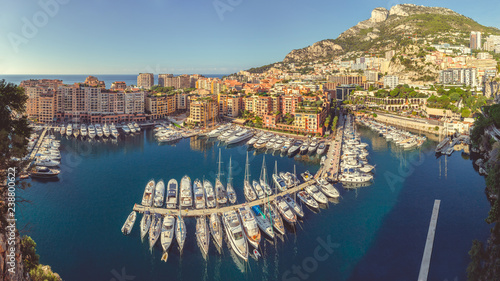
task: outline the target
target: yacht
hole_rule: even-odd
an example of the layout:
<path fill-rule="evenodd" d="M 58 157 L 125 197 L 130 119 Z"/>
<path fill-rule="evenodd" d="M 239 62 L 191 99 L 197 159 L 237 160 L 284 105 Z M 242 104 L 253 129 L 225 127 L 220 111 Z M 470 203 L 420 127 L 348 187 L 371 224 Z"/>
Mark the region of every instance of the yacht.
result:
<path fill-rule="evenodd" d="M 226 142 L 228 144 L 233 144 L 238 143 L 249 138 L 253 136 L 254 133 L 252 131 L 245 129 L 242 130 L 229 138 L 228 138 Z"/>
<path fill-rule="evenodd" d="M 327 204 L 328 200 L 326 196 L 313 184 L 313 185 L 308 186 L 304 189 L 310 194 L 308 195 L 312 196 L 318 203 Z"/>
<path fill-rule="evenodd" d="M 80 129 L 80 133 L 83 139 L 84 138 L 88 135 L 88 133 L 87 128 L 85 124 L 81 124 Z"/>
<path fill-rule="evenodd" d="M 111 133 L 111 132 L 109 127 L 106 122 L 103 127 L 103 133 L 105 137 L 109 137 Z"/>
<path fill-rule="evenodd" d="M 326 151 L 326 144 L 323 142 L 321 142 L 318 146 L 317 151 L 316 151 L 318 155 L 323 155 Z"/>
<path fill-rule="evenodd" d="M 201 217 L 197 217 L 196 228 L 196 238 L 199 246 L 204 257 L 206 258 L 208 254 L 209 247 L 210 235 L 208 227 L 205 216 L 199 216 Z"/>
<path fill-rule="evenodd" d="M 223 213 L 222 218 L 223 223 L 227 238 L 232 248 L 236 255 L 243 259 L 244 261 L 248 261 L 248 247 L 241 223 L 236 212 L 233 210 Z"/>
<path fill-rule="evenodd" d="M 182 216 L 178 215 L 180 216 L 177 218 L 175 235 L 176 237 L 177 243 L 178 241 L 179 250 L 182 254 L 182 252 L 186 237 L 186 227 L 183 219 Z"/>
<path fill-rule="evenodd" d="M 298 216 L 302 218 L 303 216 L 304 218 L 304 213 L 302 207 L 288 194 L 286 194 L 282 197 L 289 206 L 297 215 Z"/>
<path fill-rule="evenodd" d="M 287 186 L 289 188 L 295 187 L 294 186 L 294 182 L 292 178 L 289 173 L 281 172 L 280 171 L 279 175 L 283 180 Z"/>
<path fill-rule="evenodd" d="M 223 232 L 221 222 L 218 214 L 216 213 L 212 213 L 209 220 L 210 232 L 215 243 L 215 245 L 219 248 L 217 249 L 222 249 Z"/>
<path fill-rule="evenodd" d="M 142 205 L 148 207 L 152 206 L 153 200 L 153 195 L 155 186 L 155 182 L 154 180 L 150 180 L 147 184 L 145 188 L 145 189 L 142 200 Z"/>
<path fill-rule="evenodd" d="M 330 183 L 326 180 L 327 179 L 322 178 L 317 181 L 318 183 L 319 188 L 323 193 L 329 197 L 334 198 L 338 198 L 340 194 L 339 193 L 337 189 Z"/>
<path fill-rule="evenodd" d="M 305 182 L 306 182 L 313 179 L 314 178 L 310 173 L 309 171 L 305 171 L 305 172 L 301 174 L 302 177 Z"/>
<path fill-rule="evenodd" d="M 130 128 L 126 125 L 125 124 L 121 126 L 121 127 L 125 134 L 127 134 L 131 133 L 131 132 Z"/>
<path fill-rule="evenodd" d="M 288 153 L 288 155 L 291 156 L 298 152 L 299 151 L 301 146 L 302 146 L 302 141 L 297 141 L 289 148 Z"/>
<path fill-rule="evenodd" d="M 274 238 L 274 233 L 272 224 L 262 211 L 260 207 L 258 206 L 253 206 L 252 209 L 254 213 L 257 224 L 262 231 L 264 233 L 268 236 L 272 238 Z"/>
<path fill-rule="evenodd" d="M 248 140 L 246 144 L 249 146 L 253 146 L 258 140 L 259 138 L 258 136 L 254 136 L 249 140 Z"/>
<path fill-rule="evenodd" d="M 166 207 L 169 209 L 176 209 L 177 207 L 178 188 L 178 184 L 176 180 L 174 179 L 170 179 L 167 185 L 166 203 Z"/>
<path fill-rule="evenodd" d="M 128 127 L 131 133 L 135 133 L 137 131 L 135 127 L 132 123 L 128 123 L 126 126 Z"/>
<path fill-rule="evenodd" d="M 260 149 L 266 147 L 266 144 L 268 140 L 267 139 L 265 140 L 263 139 L 259 139 L 258 141 L 254 143 L 254 147 L 257 149 Z"/>
<path fill-rule="evenodd" d="M 101 138 L 103 137 L 103 131 L 101 126 L 98 122 L 98 124 L 95 124 L 96 135 Z"/>
<path fill-rule="evenodd" d="M 283 148 L 284 143 L 283 139 L 279 138 L 281 139 L 276 140 L 276 141 L 273 148 L 276 151 L 281 151 L 282 146 Z"/>
<path fill-rule="evenodd" d="M 277 196 L 275 199 L 274 203 L 276 207 L 281 215 L 288 223 L 292 224 L 296 222 L 297 220 L 295 213 L 291 210 L 289 206 L 281 196 Z"/>
<path fill-rule="evenodd" d="M 310 207 L 314 209 L 318 209 L 319 207 L 319 205 L 316 200 L 315 200 L 305 191 L 301 191 L 297 193 L 297 197 L 305 204 Z"/>
<path fill-rule="evenodd" d="M 258 248 L 261 239 L 261 235 L 256 221 L 254 216 L 249 207 L 245 204 L 238 209 L 238 210 L 245 233 L 248 241 L 254 248 Z"/>
<path fill-rule="evenodd" d="M 259 183 L 260 185 L 263 189 L 266 195 L 270 196 L 274 193 L 273 192 L 271 188 L 268 183 L 264 182 L 266 181 L 262 179 L 260 179 Z"/>
<path fill-rule="evenodd" d="M 253 186 L 253 188 L 259 199 L 261 199 L 265 198 L 266 194 L 265 195 L 264 191 L 260 185 L 256 180 L 253 180 L 252 184 Z"/>
<path fill-rule="evenodd" d="M 268 204 L 264 206 L 264 209 L 267 217 L 270 218 L 273 224 L 274 229 L 280 233 L 282 235 L 286 234 L 285 233 L 285 228 L 281 217 L 275 205 L 273 204 Z"/>
<path fill-rule="evenodd" d="M 203 209 L 206 207 L 205 200 L 205 194 L 201 181 L 198 179 L 197 178 L 194 182 L 193 187 L 194 196 L 195 206 L 196 209 Z"/>
<path fill-rule="evenodd" d="M 137 122 L 133 122 L 134 127 L 137 132 L 140 132 L 141 130 L 141 129 Z"/>
<path fill-rule="evenodd" d="M 247 201 L 249 202 L 253 201 L 257 199 L 257 195 L 251 186 L 250 181 L 249 163 L 248 158 L 248 153 L 247 151 L 246 158 L 245 170 L 244 187 L 244 194 Z"/>
<path fill-rule="evenodd" d="M 96 134 L 96 131 L 94 125 L 90 124 L 88 127 L 88 135 L 91 139 L 95 138 Z"/>
<path fill-rule="evenodd" d="M 308 153 L 312 154 L 316 151 L 318 147 L 318 143 L 315 139 L 314 137 L 308 148 Z"/>
<path fill-rule="evenodd" d="M 164 203 L 165 195 L 165 186 L 163 180 L 161 180 L 157 182 L 155 188 L 154 203 L 154 207 L 161 208 L 159 207 L 163 207 Z"/>
<path fill-rule="evenodd" d="M 129 235 L 134 225 L 136 220 L 136 216 L 137 216 L 135 211 L 132 211 L 127 218 L 121 230 L 124 235 Z"/>
<path fill-rule="evenodd" d="M 227 196 L 226 191 L 224 187 L 219 178 L 217 178 L 215 182 L 215 191 L 216 195 L 217 203 L 222 205 L 227 203 Z"/>
<path fill-rule="evenodd" d="M 265 148 L 268 150 L 273 149 L 274 146 L 276 141 L 276 138 L 273 138 L 271 139 L 266 143 Z"/>
<path fill-rule="evenodd" d="M 68 124 L 65 131 L 67 136 L 72 136 L 72 125 L 70 124 Z"/>
<path fill-rule="evenodd" d="M 166 215 L 163 220 L 163 222 L 161 232 L 160 241 L 164 252 L 167 252 L 173 240 L 175 232 L 175 216 L 170 215 Z"/>
<path fill-rule="evenodd" d="M 235 130 L 229 129 L 231 130 L 228 130 L 223 133 L 219 136 L 217 138 L 221 141 L 225 141 L 229 139 L 229 138 L 235 134 Z"/>
<path fill-rule="evenodd" d="M 287 188 L 287 186 L 283 179 L 277 174 L 273 174 L 272 177 L 275 184 L 278 189 L 282 192 L 286 190 Z"/>
<path fill-rule="evenodd" d="M 117 130 L 115 125 L 112 123 L 110 127 L 110 130 L 111 134 L 115 139 L 118 138 L 119 134 L 118 130 Z"/>
<path fill-rule="evenodd" d="M 151 225 L 152 219 L 151 215 L 147 210 L 143 215 L 143 216 L 140 223 L 141 231 L 141 240 L 144 239 L 145 236 L 149 230 Z"/>
<path fill-rule="evenodd" d="M 60 130 L 61 136 L 64 136 L 66 132 L 66 127 L 62 124 L 60 128 Z"/>
<path fill-rule="evenodd" d="M 309 144 L 310 143 L 306 142 L 301 145 L 303 146 L 300 146 L 300 153 L 303 154 L 307 153 L 307 152 L 309 148 Z"/>
<path fill-rule="evenodd" d="M 373 180 L 373 175 L 365 173 L 360 173 L 356 171 L 353 169 L 344 169 L 344 172 L 339 176 L 339 180 L 343 183 L 359 183 L 368 182 Z"/>
<path fill-rule="evenodd" d="M 150 250 L 153 248 L 157 241 L 161 233 L 162 219 L 161 215 L 159 214 L 154 214 L 153 217 L 149 232 L 149 242 Z"/>
<path fill-rule="evenodd" d="M 192 192 L 191 185 L 191 179 L 186 175 L 181 179 L 180 188 L 180 206 L 183 207 L 188 208 L 193 206 Z"/>
<path fill-rule="evenodd" d="M 60 161 L 57 161 L 57 160 L 45 157 L 38 157 L 36 162 L 35 163 L 36 166 L 54 167 L 57 167 L 59 164 L 60 166 Z"/>
<path fill-rule="evenodd" d="M 59 176 L 60 170 L 56 169 L 49 169 L 48 167 L 42 166 L 37 166 L 30 172 L 30 176 L 33 178 L 51 178 Z"/>
<path fill-rule="evenodd" d="M 292 144 L 292 139 L 289 139 L 285 141 L 283 146 L 281 148 L 281 153 L 286 154 L 287 154 L 289 149 L 291 148 Z"/>
<path fill-rule="evenodd" d="M 231 204 L 235 204 L 237 200 L 237 196 L 235 191 L 232 185 L 232 172 L 231 159 L 230 157 L 229 165 L 229 169 L 228 180 L 226 188 L 227 195 L 228 199 Z"/>
<path fill-rule="evenodd" d="M 206 199 L 206 203 L 208 208 L 215 208 L 217 204 L 215 196 L 215 193 L 212 185 L 209 180 L 204 180 L 203 185 L 205 191 Z"/>

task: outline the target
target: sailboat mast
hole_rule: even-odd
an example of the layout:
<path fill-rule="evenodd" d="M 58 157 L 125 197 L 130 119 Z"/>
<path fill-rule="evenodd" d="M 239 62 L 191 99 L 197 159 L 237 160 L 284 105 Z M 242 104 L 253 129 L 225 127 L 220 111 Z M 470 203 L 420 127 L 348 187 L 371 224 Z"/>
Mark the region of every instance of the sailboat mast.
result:
<path fill-rule="evenodd" d="M 228 183 L 232 183 L 232 173 L 231 160 L 231 156 L 229 162 L 229 168 L 228 177 L 227 181 L 228 179 Z"/>
<path fill-rule="evenodd" d="M 218 170 L 217 179 L 220 180 L 221 168 L 221 150 L 219 147 L 219 157 L 218 166 Z"/>

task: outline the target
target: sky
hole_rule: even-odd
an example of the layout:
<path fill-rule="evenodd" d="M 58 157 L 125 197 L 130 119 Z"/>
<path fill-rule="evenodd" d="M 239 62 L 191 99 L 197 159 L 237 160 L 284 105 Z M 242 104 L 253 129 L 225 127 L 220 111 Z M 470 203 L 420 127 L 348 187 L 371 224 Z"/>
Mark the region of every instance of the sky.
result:
<path fill-rule="evenodd" d="M 1 0 L 0 5 L 0 74 L 136 74 L 141 72 L 174 73 L 226 74 L 279 61 L 291 50 L 305 47 L 324 39 L 335 38 L 345 30 L 361 21 L 369 18 L 372 10 L 377 7 L 388 8 L 399 3 L 412 3 L 420 5 L 445 7 L 467 16 L 486 26 L 500 27 L 500 0 L 483 0 L 476 2 L 461 0 L 386 1 L 370 0 L 345 1 L 330 0 L 124 0 Z"/>

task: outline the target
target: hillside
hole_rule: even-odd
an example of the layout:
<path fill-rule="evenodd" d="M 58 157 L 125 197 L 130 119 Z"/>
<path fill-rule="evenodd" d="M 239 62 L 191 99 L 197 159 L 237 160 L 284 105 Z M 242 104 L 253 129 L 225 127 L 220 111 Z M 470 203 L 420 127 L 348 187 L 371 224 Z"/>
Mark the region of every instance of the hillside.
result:
<path fill-rule="evenodd" d="M 306 62 L 330 60 L 335 56 L 353 53 L 360 53 L 367 52 L 375 54 L 382 54 L 385 50 L 395 49 L 404 38 L 424 38 L 437 43 L 468 44 L 468 37 L 471 31 L 480 31 L 486 34 L 500 34 L 500 29 L 484 26 L 469 18 L 446 8 L 418 6 L 411 4 L 400 4 L 393 7 L 389 10 L 382 8 L 377 8 L 373 10 L 369 19 L 361 22 L 345 31 L 337 39 L 328 39 L 317 42 L 310 46 L 300 49 L 293 50 L 284 58 L 283 62 Z"/>

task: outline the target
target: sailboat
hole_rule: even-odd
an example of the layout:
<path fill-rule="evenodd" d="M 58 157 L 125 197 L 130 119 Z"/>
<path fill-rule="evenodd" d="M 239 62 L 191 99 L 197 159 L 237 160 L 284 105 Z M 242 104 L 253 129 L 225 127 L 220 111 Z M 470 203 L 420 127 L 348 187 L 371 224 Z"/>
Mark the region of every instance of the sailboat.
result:
<path fill-rule="evenodd" d="M 199 246 L 202 252 L 204 258 L 207 258 L 209 247 L 209 241 L 210 235 L 205 216 L 201 216 L 197 218 L 196 229 L 196 238 Z"/>
<path fill-rule="evenodd" d="M 186 237 L 186 227 L 183 219 L 181 215 L 180 206 L 179 207 L 179 213 L 176 225 L 176 234 L 175 234 L 178 244 L 180 253 L 181 252 L 182 254 L 182 252 Z"/>
<path fill-rule="evenodd" d="M 286 190 L 287 188 L 287 186 L 285 182 L 279 175 L 277 171 L 277 161 L 275 161 L 275 170 L 272 176 L 276 188 L 277 188 L 282 192 Z"/>
<path fill-rule="evenodd" d="M 222 249 L 222 241 L 223 237 L 222 228 L 221 222 L 217 213 L 212 213 L 209 220 L 210 224 L 210 231 L 215 243 L 218 248 L 218 249 Z"/>
<path fill-rule="evenodd" d="M 175 231 L 175 217 L 170 215 L 168 215 L 164 217 L 164 218 L 161 231 L 161 236 L 160 241 L 164 252 L 162 256 L 162 261 L 166 261 L 168 257 L 168 252 L 167 252 L 173 240 L 174 235 Z"/>
<path fill-rule="evenodd" d="M 221 151 L 219 148 L 219 155 L 218 168 L 218 172 L 217 177 L 215 183 L 215 190 L 217 202 L 218 204 L 222 204 L 222 205 L 227 203 L 227 198 L 226 191 L 223 185 L 220 180 L 221 170 Z"/>
<path fill-rule="evenodd" d="M 244 194 L 247 201 L 249 202 L 253 201 L 257 199 L 257 196 L 252 187 L 250 183 L 249 164 L 248 157 L 248 153 L 247 151 L 246 160 L 245 172 L 244 187 Z"/>
<path fill-rule="evenodd" d="M 266 194 L 267 196 L 271 196 L 273 193 L 271 188 L 267 182 L 267 172 L 265 162 L 265 154 L 263 157 L 263 162 L 261 170 L 260 180 L 259 181 L 260 185 Z"/>
<path fill-rule="evenodd" d="M 232 170 L 231 163 L 231 159 L 230 157 L 229 165 L 229 169 L 227 187 L 227 193 L 228 199 L 231 204 L 235 204 L 237 200 L 237 197 L 234 189 L 232 185 Z"/>

